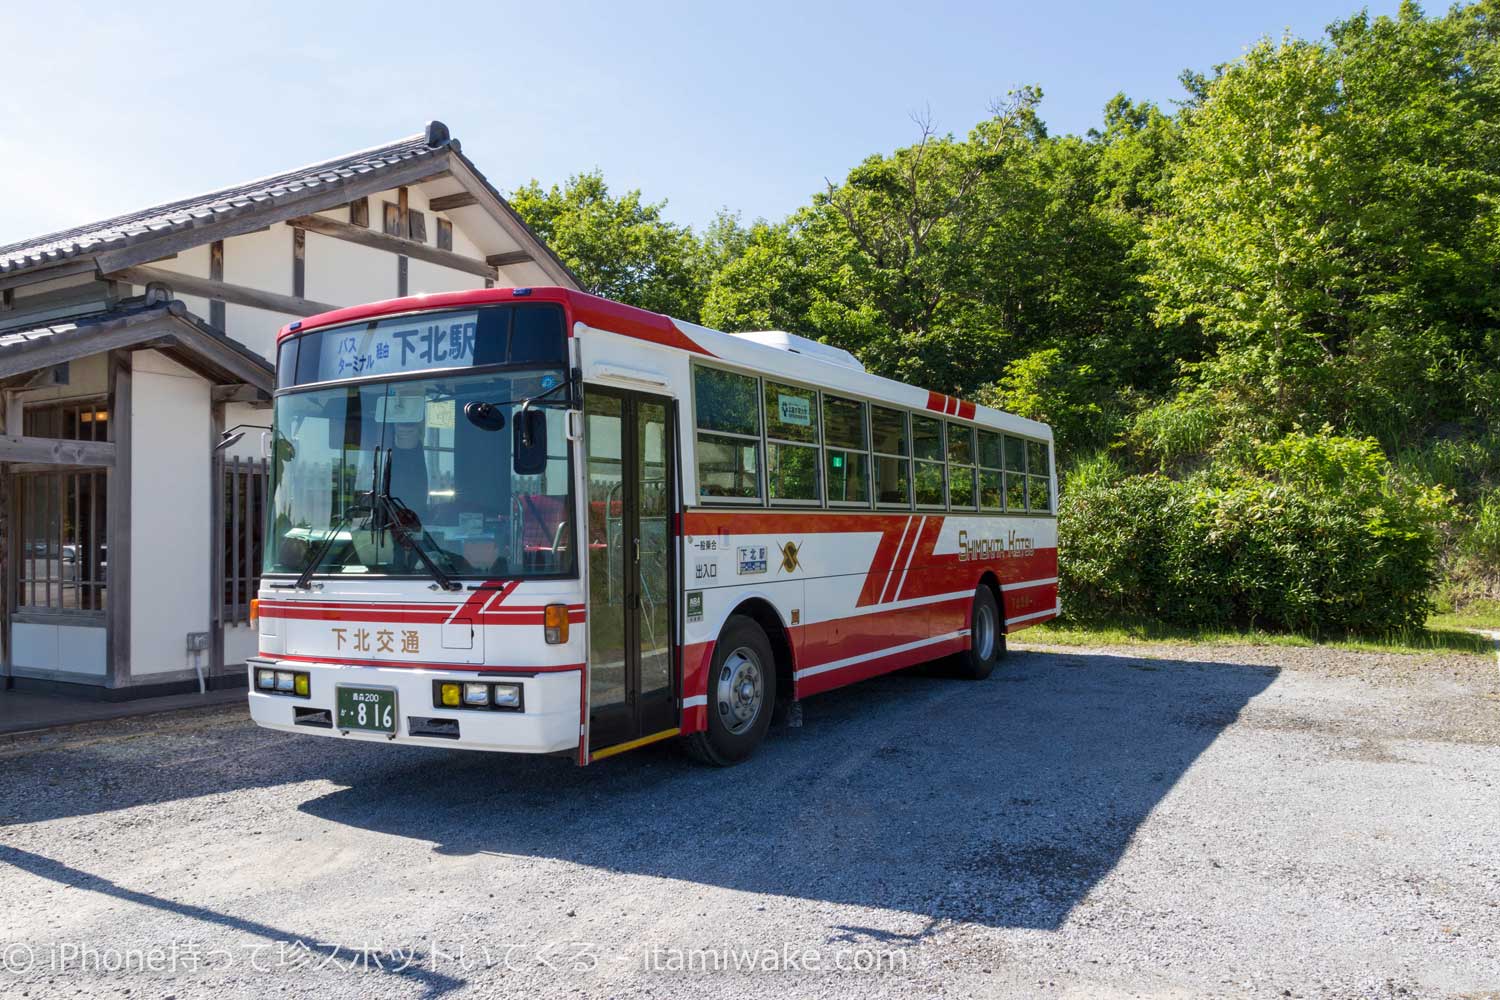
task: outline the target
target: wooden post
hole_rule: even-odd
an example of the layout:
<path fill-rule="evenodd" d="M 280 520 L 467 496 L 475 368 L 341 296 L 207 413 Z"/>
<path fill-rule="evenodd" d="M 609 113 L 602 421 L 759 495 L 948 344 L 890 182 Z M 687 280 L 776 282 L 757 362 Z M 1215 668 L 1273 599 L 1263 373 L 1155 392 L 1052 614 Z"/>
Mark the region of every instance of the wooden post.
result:
<path fill-rule="evenodd" d="M 398 189 L 398 235 L 403 238 L 410 238 L 409 215 L 409 196 L 408 189 L 403 186 Z M 398 260 L 398 297 L 406 297 L 409 293 L 409 262 L 406 255 L 399 255 Z"/>
<path fill-rule="evenodd" d="M 293 228 L 293 297 L 305 298 L 305 272 L 306 230 L 299 228 Z"/>
<path fill-rule="evenodd" d="M 224 240 L 217 240 L 210 244 L 210 281 L 222 282 L 224 278 Z M 226 316 L 225 318 L 226 307 L 224 302 L 220 300 L 212 300 L 210 304 L 210 324 L 221 333 L 225 331 Z"/>
<path fill-rule="evenodd" d="M 107 575 L 106 686 L 117 689 L 130 682 L 131 612 L 131 524 L 132 354 L 127 350 L 116 350 L 108 354 L 108 390 L 109 424 L 118 459 L 107 471 Z"/>

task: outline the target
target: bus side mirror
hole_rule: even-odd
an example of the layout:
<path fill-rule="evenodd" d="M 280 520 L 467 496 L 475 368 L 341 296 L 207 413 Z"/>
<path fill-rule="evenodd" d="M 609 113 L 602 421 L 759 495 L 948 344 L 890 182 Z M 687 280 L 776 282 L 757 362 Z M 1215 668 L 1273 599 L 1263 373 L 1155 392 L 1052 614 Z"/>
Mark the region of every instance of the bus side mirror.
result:
<path fill-rule="evenodd" d="M 547 422 L 545 412 L 537 409 L 524 409 L 514 414 L 513 433 L 513 468 L 516 475 L 537 475 L 545 470 L 547 462 Z"/>

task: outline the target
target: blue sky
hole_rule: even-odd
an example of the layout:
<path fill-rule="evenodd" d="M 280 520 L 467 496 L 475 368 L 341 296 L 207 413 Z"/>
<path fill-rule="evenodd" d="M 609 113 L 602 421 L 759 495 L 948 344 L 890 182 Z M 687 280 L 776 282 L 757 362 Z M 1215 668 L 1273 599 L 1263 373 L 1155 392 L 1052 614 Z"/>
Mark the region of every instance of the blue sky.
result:
<path fill-rule="evenodd" d="M 231 3 L 77 4 L 10 0 L 0 24 L 6 37 L 7 85 L 0 89 L 0 173 L 6 193 L 0 213 L 0 244 L 274 172 L 416 132 L 432 116 L 446 120 L 468 153 L 503 191 L 534 177 L 549 183 L 597 166 L 617 191 L 639 186 L 650 200 L 668 199 L 671 219 L 700 226 L 722 206 L 752 217 L 780 218 L 866 155 L 904 145 L 915 136 L 911 115 L 927 110 L 940 129 L 963 133 L 1006 91 L 1026 83 L 1044 88 L 1043 114 L 1054 133 L 1085 131 L 1115 91 L 1166 103 L 1181 96 L 1178 72 L 1232 60 L 1262 35 L 1318 35 L 1326 24 L 1358 9 L 1351 0 L 1264 0 L 1254 3 L 828 3 L 428 3 Z M 1372 3 L 1371 13 L 1392 13 L 1396 2 Z"/>

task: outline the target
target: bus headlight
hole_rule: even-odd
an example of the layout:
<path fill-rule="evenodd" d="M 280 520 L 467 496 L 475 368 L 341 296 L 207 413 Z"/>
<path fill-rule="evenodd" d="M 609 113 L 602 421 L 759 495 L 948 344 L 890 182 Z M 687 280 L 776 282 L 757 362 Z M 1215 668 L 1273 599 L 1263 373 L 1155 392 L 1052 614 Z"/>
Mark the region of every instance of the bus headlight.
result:
<path fill-rule="evenodd" d="M 521 704 L 521 684 L 494 684 L 493 689 L 493 699 L 495 706 L 503 708 L 518 708 Z"/>
<path fill-rule="evenodd" d="M 466 705 L 475 706 L 488 705 L 490 698 L 489 685 L 482 683 L 466 683 L 463 687 L 463 700 Z"/>
<path fill-rule="evenodd" d="M 262 668 L 257 670 L 257 688 L 264 690 L 271 690 L 275 688 L 276 684 L 276 673 L 273 669 Z"/>
<path fill-rule="evenodd" d="M 561 644 L 567 642 L 569 634 L 568 607 L 564 604 L 550 604 L 545 607 L 544 614 L 544 632 L 545 642 L 549 644 Z"/>
<path fill-rule="evenodd" d="M 288 671 L 276 671 L 276 690 L 280 692 L 293 692 L 295 687 L 295 677 L 293 673 Z"/>

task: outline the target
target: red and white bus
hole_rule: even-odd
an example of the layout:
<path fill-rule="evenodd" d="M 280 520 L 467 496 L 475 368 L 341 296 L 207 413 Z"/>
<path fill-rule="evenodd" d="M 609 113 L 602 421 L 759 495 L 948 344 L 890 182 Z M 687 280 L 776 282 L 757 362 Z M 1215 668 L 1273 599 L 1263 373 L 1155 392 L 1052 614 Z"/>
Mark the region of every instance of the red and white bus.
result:
<path fill-rule="evenodd" d="M 405 298 L 330 312 L 288 326 L 279 333 L 267 557 L 257 605 L 261 652 L 249 663 L 251 715 L 262 726 L 334 737 L 483 750 L 567 754 L 583 764 L 654 741 L 680 736 L 696 756 L 721 765 L 744 759 L 764 737 L 774 710 L 825 690 L 943 656 L 972 678 L 986 677 L 1004 652 L 1006 634 L 1058 614 L 1053 436 L 1046 425 L 868 374 L 850 353 L 781 332 L 727 334 L 567 289 L 491 289 Z"/>

